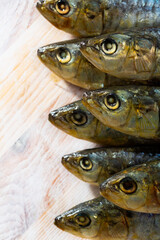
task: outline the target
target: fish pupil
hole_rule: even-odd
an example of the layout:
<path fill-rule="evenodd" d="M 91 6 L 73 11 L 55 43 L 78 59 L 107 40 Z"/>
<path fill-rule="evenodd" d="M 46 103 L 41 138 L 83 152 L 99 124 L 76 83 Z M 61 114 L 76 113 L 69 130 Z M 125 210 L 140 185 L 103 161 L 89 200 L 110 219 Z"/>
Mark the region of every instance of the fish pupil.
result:
<path fill-rule="evenodd" d="M 74 116 L 75 120 L 81 122 L 83 118 L 82 114 L 78 113 L 74 114 Z"/>
<path fill-rule="evenodd" d="M 56 5 L 56 8 L 59 13 L 64 15 L 68 13 L 70 11 L 70 7 L 67 1 L 63 0 L 59 0 Z"/>
<path fill-rule="evenodd" d="M 67 54 L 66 51 L 62 50 L 61 50 L 59 54 L 62 59 L 65 59 Z"/>
<path fill-rule="evenodd" d="M 137 187 L 137 185 L 135 181 L 131 178 L 127 177 L 128 178 L 125 178 L 120 181 L 120 185 L 119 186 L 122 191 L 128 194 L 134 193 L 136 191 Z"/>
<path fill-rule="evenodd" d="M 84 158 L 81 158 L 80 163 L 81 168 L 86 171 L 88 171 L 92 169 L 93 165 L 91 161 L 86 157 L 82 157 Z"/>
<path fill-rule="evenodd" d="M 113 54 L 117 51 L 117 47 L 118 47 L 116 42 L 112 39 L 108 39 L 110 38 L 106 39 L 106 40 L 102 42 L 101 46 L 104 53 L 108 55 L 112 55 Z"/>
<path fill-rule="evenodd" d="M 129 190 L 133 188 L 133 182 L 129 181 L 127 181 L 123 183 L 124 188 L 127 190 Z"/>
<path fill-rule="evenodd" d="M 74 112 L 73 112 L 71 116 L 71 120 L 75 125 L 80 126 L 84 125 L 87 121 L 87 117 L 85 113 L 77 111 L 76 111 Z"/>
<path fill-rule="evenodd" d="M 109 95 L 107 98 L 107 100 L 108 104 L 112 106 L 116 104 L 117 100 L 115 96 L 113 95 Z"/>
<path fill-rule="evenodd" d="M 77 224 L 78 222 L 79 226 L 84 227 L 86 227 L 90 225 L 91 221 L 91 220 L 87 214 L 83 213 L 81 215 L 80 213 L 77 217 Z"/>
<path fill-rule="evenodd" d="M 87 159 L 83 159 L 82 161 L 84 166 L 86 167 L 90 166 L 90 161 Z"/>

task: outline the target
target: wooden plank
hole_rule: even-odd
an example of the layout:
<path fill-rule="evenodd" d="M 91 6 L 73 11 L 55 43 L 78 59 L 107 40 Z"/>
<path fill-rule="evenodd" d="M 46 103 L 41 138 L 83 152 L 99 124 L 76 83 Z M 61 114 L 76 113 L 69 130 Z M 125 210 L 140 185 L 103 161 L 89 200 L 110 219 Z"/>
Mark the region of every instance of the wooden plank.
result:
<path fill-rule="evenodd" d="M 41 64 L 36 55 L 37 48 L 49 43 L 71 38 L 69 34 L 63 32 L 55 28 L 40 15 L 35 8 L 36 0 L 30 0 L 24 1 L 16 0 L 12 1 L 8 0 L 2 0 L 0 21 L 1 21 L 0 35 L 1 39 L 0 47 L 1 51 L 0 66 L 0 147 L 0 196 L 0 239 L 5 240 L 16 240 L 22 233 L 26 232 L 21 239 L 56 239 L 72 240 L 76 238 L 61 231 L 53 225 L 53 220 L 55 216 L 79 203 L 95 196 L 95 189 L 77 179 L 65 170 L 60 161 L 62 155 L 78 150 L 95 146 L 95 144 L 73 138 L 52 126 L 47 120 L 49 111 L 78 99 L 82 93 L 79 88 L 74 87 L 66 83 L 57 77 Z"/>
<path fill-rule="evenodd" d="M 46 24 L 46 21 L 40 16 L 34 23 L 17 41 L 11 48 L 7 50 L 1 58 L 1 66 L 0 73 L 1 77 L 0 84 L 0 142 L 1 156 L 25 131 L 45 110 L 58 96 L 55 86 L 60 79 L 52 73 L 41 63 L 36 55 L 36 52 L 38 47 L 53 41 L 60 41 L 65 38 L 69 37 L 69 35 L 55 29 L 50 24 Z M 67 84 L 63 83 L 65 89 L 70 89 Z M 41 26 L 40 31 L 36 30 Z"/>
<path fill-rule="evenodd" d="M 40 116 L 36 122 L 31 127 L 13 146 L 0 160 L 0 167 L 1 171 L 0 178 L 0 239 L 10 240 L 15 239 L 27 230 L 32 223 L 33 223 L 49 208 L 48 212 L 41 217 L 39 221 L 29 229 L 22 239 L 41 239 L 45 240 L 52 239 L 54 240 L 59 239 L 74 240 L 74 237 L 61 231 L 53 225 L 54 216 L 55 217 L 66 210 L 81 202 L 85 201 L 94 197 L 95 195 L 94 189 L 88 184 L 84 183 L 73 176 L 61 165 L 61 157 L 65 154 L 86 148 L 94 147 L 95 144 L 80 140 L 72 137 L 64 133 L 53 126 L 47 121 L 48 112 L 52 109 L 63 105 L 67 102 L 64 97 L 65 91 L 61 90 L 62 94 L 55 101 L 44 114 Z M 74 98 L 72 93 L 68 93 L 68 102 L 76 99 L 76 95 Z"/>

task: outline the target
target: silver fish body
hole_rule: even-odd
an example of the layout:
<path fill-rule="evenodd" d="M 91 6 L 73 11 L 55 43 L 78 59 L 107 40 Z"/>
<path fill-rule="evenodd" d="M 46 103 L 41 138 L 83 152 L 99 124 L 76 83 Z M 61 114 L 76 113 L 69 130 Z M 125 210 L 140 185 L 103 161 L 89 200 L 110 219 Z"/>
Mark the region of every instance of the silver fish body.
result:
<path fill-rule="evenodd" d="M 80 204 L 76 206 L 55 218 L 55 225 L 61 229 L 74 235 L 79 237 L 97 240 L 160 240 L 159 232 L 160 220 L 160 215 L 152 214 L 137 213 L 125 210 L 118 207 L 101 197 L 88 201 Z"/>
<path fill-rule="evenodd" d="M 111 31 L 115 31 L 119 29 L 126 29 L 130 28 L 139 29 L 150 27 L 158 27 L 160 24 L 160 0 L 149 0 L 145 1 L 133 0 L 122 0 L 124 1 L 116 0 L 57 0 L 40 0 L 37 4 L 37 8 L 44 17 L 49 21 L 56 27 L 67 32 L 80 36 L 94 36 Z"/>
<path fill-rule="evenodd" d="M 151 161 L 160 160 L 160 152 L 159 147 L 146 147 L 140 146 L 142 147 L 122 148 L 101 148 L 89 149 L 81 151 L 76 152 L 71 154 L 68 154 L 62 157 L 62 163 L 64 167 L 77 177 L 82 180 L 89 183 L 93 184 L 98 185 L 103 182 L 110 177 L 119 172 L 129 167 L 144 163 Z"/>

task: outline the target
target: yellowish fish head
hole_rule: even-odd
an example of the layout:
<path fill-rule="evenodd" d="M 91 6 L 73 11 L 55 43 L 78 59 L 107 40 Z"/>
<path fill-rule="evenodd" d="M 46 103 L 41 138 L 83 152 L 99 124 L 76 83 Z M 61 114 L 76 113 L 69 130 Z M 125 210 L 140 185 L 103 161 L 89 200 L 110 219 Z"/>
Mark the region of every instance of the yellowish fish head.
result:
<path fill-rule="evenodd" d="M 119 78 L 138 80 L 145 80 L 149 79 L 155 69 L 156 59 L 156 46 L 154 38 L 147 36 L 137 36 L 137 34 L 132 33 L 120 34 L 107 34 L 87 40 L 82 42 L 81 49 L 82 54 L 88 59 L 91 63 L 102 71 Z"/>
<path fill-rule="evenodd" d="M 92 138 L 93 137 L 94 139 L 96 128 L 96 123 L 98 120 L 84 107 L 80 100 L 72 103 L 53 111 L 49 114 L 49 121 L 55 126 L 69 134 L 76 137 L 84 139 Z"/>
<path fill-rule="evenodd" d="M 67 211 L 59 216 L 55 218 L 55 225 L 61 229 L 68 232 L 72 233 L 72 234 L 80 237 L 89 238 L 98 238 L 99 231 L 100 227 L 104 220 L 105 214 L 105 212 L 103 215 L 102 209 L 103 209 L 101 205 L 103 203 L 97 199 L 101 200 L 101 198 L 96 199 L 98 200 L 93 200 L 82 203 Z"/>
<path fill-rule="evenodd" d="M 78 205 L 66 212 L 55 218 L 55 225 L 63 230 L 79 237 L 95 239 L 112 239 L 113 237 L 118 240 L 120 240 L 127 237 L 128 233 L 127 225 L 123 213 L 123 209 L 122 211 L 114 205 L 103 198 L 100 197 L 95 199 L 82 203 Z"/>
<path fill-rule="evenodd" d="M 71 40 L 71 41 L 60 42 L 58 43 L 52 44 L 39 48 L 37 54 L 40 59 L 47 67 L 58 75 L 58 76 L 70 81 L 71 79 L 76 77 L 78 71 L 78 67 L 81 59 L 85 58 L 81 55 L 79 48 L 79 43 Z"/>
<path fill-rule="evenodd" d="M 159 123 L 159 109 L 157 100 L 154 100 L 154 95 L 155 93 L 153 88 L 129 86 L 130 87 L 117 87 L 101 90 L 91 91 L 84 94 L 83 99 L 83 103 L 92 114 L 97 118 L 104 124 L 119 131 L 124 133 L 133 135 L 138 137 L 138 136 L 146 138 L 156 138 L 156 132 L 158 131 Z"/>
<path fill-rule="evenodd" d="M 104 89 L 100 90 L 92 91 L 84 93 L 82 102 L 87 108 L 96 117 L 105 124 L 112 127 L 116 126 L 120 126 L 125 124 L 128 114 L 132 105 L 132 94 L 129 92 L 125 90 L 111 90 L 107 89 L 103 90 Z"/>
<path fill-rule="evenodd" d="M 44 17 L 56 27 L 62 30 L 64 30 L 70 32 L 72 31 L 72 27 L 73 29 L 77 18 L 77 14 L 79 13 L 79 8 L 77 8 L 77 6 L 81 5 L 81 1 L 77 0 L 71 1 L 73 0 L 39 0 L 37 3 L 37 8 Z"/>
<path fill-rule="evenodd" d="M 63 156 L 62 161 L 62 163 L 67 170 L 68 170 L 77 177 L 82 180 L 89 183 L 94 184 L 98 184 L 99 176 L 100 172 L 101 174 L 102 165 L 101 161 L 96 154 L 90 152 L 89 155 L 87 152 L 83 151 L 79 152 L 78 152 L 70 154 Z"/>
<path fill-rule="evenodd" d="M 52 44 L 41 47 L 38 49 L 37 54 L 41 61 L 52 71 L 61 78 L 75 85 L 88 89 L 96 89 L 104 87 L 105 81 L 105 73 L 103 73 L 96 68 L 82 55 L 80 51 L 80 46 L 81 42 L 80 40 L 72 39 L 74 40 L 70 40 Z"/>
<path fill-rule="evenodd" d="M 147 196 L 150 182 L 148 176 L 149 178 L 149 175 L 138 166 L 134 167 L 132 167 L 118 173 L 111 177 L 101 184 L 100 189 L 101 195 L 105 197 L 108 200 L 112 202 L 122 208 L 129 210 L 137 211 L 141 211 L 144 205 L 146 204 L 147 200 Z"/>
<path fill-rule="evenodd" d="M 101 34 L 103 31 L 103 13 L 102 6 L 100 6 L 100 4 L 99 0 L 92 0 L 88 1 L 80 0 L 40 0 L 37 4 L 37 8 L 44 17 L 51 23 L 56 27 L 64 31 L 80 36 L 95 36 Z"/>

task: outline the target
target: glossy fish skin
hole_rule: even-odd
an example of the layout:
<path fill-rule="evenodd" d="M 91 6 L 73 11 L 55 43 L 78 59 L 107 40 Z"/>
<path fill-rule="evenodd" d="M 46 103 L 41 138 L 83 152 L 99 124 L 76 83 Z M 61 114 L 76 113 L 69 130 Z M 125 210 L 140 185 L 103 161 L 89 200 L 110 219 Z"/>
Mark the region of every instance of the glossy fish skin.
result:
<path fill-rule="evenodd" d="M 114 77 L 109 76 L 96 68 L 81 54 L 80 49 L 81 40 L 74 39 L 74 40 L 65 41 L 53 44 L 52 44 L 39 48 L 38 53 L 38 55 L 41 61 L 52 71 L 65 80 L 73 84 L 86 89 L 97 89 L 107 87 L 108 85 L 119 84 L 123 84 L 123 81 L 120 80 Z M 57 56 L 60 57 L 63 53 L 65 57 L 59 60 L 58 60 Z"/>
<path fill-rule="evenodd" d="M 116 146 L 133 146 L 145 144 L 150 145 L 151 145 L 158 142 L 156 141 L 151 141 L 147 139 L 138 138 L 121 133 L 104 125 L 91 114 L 82 103 L 81 100 L 79 100 L 53 111 L 50 113 L 48 118 L 51 123 L 55 126 L 67 133 L 75 137 L 89 141 L 99 143 L 109 147 Z"/>
<path fill-rule="evenodd" d="M 98 89 L 102 88 L 106 88 L 109 86 L 114 86 L 127 85 L 131 84 L 131 81 L 124 81 L 124 79 L 120 79 L 113 76 L 107 74 L 101 71 L 95 67 L 84 57 L 80 51 L 80 46 L 83 39 L 73 39 L 75 40 L 70 40 L 52 44 L 44 46 L 38 49 L 37 55 L 43 63 L 52 71 L 60 77 L 69 82 L 77 86 L 90 90 Z M 144 81 L 134 81 L 134 84 L 150 84 L 150 82 L 142 80 Z"/>
<path fill-rule="evenodd" d="M 156 161 L 150 162 L 135 166 L 124 170 L 114 175 L 101 184 L 101 194 L 110 201 L 122 208 L 138 212 L 151 213 L 160 214 L 160 161 L 158 160 Z"/>
<path fill-rule="evenodd" d="M 145 147 L 141 147 L 129 148 L 101 148 L 89 149 L 81 151 L 66 155 L 62 157 L 62 163 L 64 167 L 77 177 L 82 180 L 91 184 L 98 185 L 116 173 L 121 171 L 129 167 L 144 163 L 150 161 L 156 160 L 160 160 L 160 152 L 158 147 Z"/>
<path fill-rule="evenodd" d="M 160 216 L 156 214 L 150 214 L 138 213 L 125 210 L 118 207 L 101 197 L 88 201 L 80 204 L 69 210 L 55 218 L 55 225 L 61 229 L 74 235 L 80 237 L 89 239 L 100 240 L 160 240 L 159 234 Z M 144 225 L 146 230 L 144 232 Z"/>
<path fill-rule="evenodd" d="M 140 0 L 125 0 L 123 1 L 115 0 L 54 0 L 40 0 L 37 4 L 37 8 L 44 17 L 56 27 L 60 29 L 70 33 L 74 35 L 83 36 L 95 36 L 110 31 L 114 31 L 120 29 L 126 29 L 130 28 L 137 29 L 151 27 L 159 27 L 160 21 L 160 1 L 158 0 L 138 1 Z"/>
<path fill-rule="evenodd" d="M 83 40 L 83 43 L 81 47 L 81 51 L 84 56 L 96 67 L 102 71 L 109 74 L 119 78 L 135 80 L 148 80 L 155 79 L 160 80 L 160 29 L 159 28 L 155 29 L 150 29 L 141 31 L 135 31 L 131 32 L 127 31 L 121 32 L 102 35 L 94 38 L 90 39 Z"/>
<path fill-rule="evenodd" d="M 131 135 L 138 137 L 142 137 L 148 139 L 154 139 L 158 141 L 160 140 L 159 127 L 159 117 L 160 95 L 160 88 L 156 87 L 140 86 L 128 86 L 124 87 L 111 87 L 107 89 L 97 90 L 88 92 L 84 94 L 82 103 L 85 105 L 88 110 L 104 124 L 118 131 Z"/>

